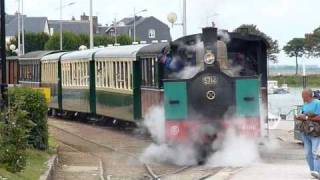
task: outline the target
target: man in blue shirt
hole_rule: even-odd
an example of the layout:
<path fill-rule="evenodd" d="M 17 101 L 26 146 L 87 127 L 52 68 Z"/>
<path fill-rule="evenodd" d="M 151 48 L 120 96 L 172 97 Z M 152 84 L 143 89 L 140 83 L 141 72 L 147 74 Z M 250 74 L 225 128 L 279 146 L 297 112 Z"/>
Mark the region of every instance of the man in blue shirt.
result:
<path fill-rule="evenodd" d="M 307 162 L 309 166 L 311 173 L 312 177 L 319 178 L 320 166 L 320 160 L 318 159 L 316 154 L 320 145 L 320 137 L 318 136 L 313 136 L 309 135 L 304 132 L 301 132 L 304 143 L 304 148 Z M 304 102 L 304 104 L 302 108 L 302 114 L 296 117 L 297 120 L 304 121 L 320 121 L 320 101 L 316 99 L 313 98 L 313 91 L 310 89 L 304 89 L 302 93 L 302 98 Z"/>

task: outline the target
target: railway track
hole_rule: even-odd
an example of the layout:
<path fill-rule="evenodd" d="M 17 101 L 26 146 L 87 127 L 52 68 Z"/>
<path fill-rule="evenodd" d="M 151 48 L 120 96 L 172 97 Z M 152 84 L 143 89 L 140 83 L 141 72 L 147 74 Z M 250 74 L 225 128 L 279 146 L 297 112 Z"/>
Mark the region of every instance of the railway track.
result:
<path fill-rule="evenodd" d="M 110 130 L 109 131 L 103 128 L 93 127 L 88 128 L 96 128 L 98 135 L 102 129 L 112 140 L 107 144 L 101 142 L 88 137 L 92 137 L 92 133 L 86 129 L 88 136 L 84 138 L 83 133 L 79 133 L 79 131 L 72 130 L 72 125 L 81 127 L 85 124 L 72 123 L 54 119 L 55 120 L 50 120 L 49 127 L 56 133 L 54 133 L 57 140 L 64 144 L 66 144 L 76 150 L 82 152 L 87 153 L 99 159 L 102 171 L 100 174 L 100 180 L 108 180 L 119 179 L 116 174 L 110 172 L 116 172 L 120 170 L 115 170 L 111 167 L 107 165 L 110 160 L 108 159 L 104 159 L 108 154 L 112 153 L 112 156 L 125 156 L 124 160 L 125 159 L 134 159 L 134 161 L 140 163 L 139 168 L 133 171 L 138 171 L 139 177 L 133 178 L 134 179 L 150 179 L 155 180 L 166 179 L 170 179 L 170 177 L 177 177 L 181 174 L 186 174 L 197 171 L 204 171 L 199 174 L 197 178 L 191 178 L 194 179 L 205 180 L 224 168 L 216 168 L 208 170 L 199 169 L 199 167 L 195 166 L 187 166 L 179 167 L 170 165 L 156 164 L 151 164 L 141 163 L 139 159 L 139 152 L 144 148 L 140 146 L 132 146 L 137 142 L 132 142 L 132 138 L 130 135 L 126 135 Z M 68 141 L 64 138 L 68 136 L 74 139 L 78 139 L 81 145 L 65 142 Z M 116 142 L 120 140 L 127 146 L 122 148 L 120 144 L 117 148 L 117 143 Z M 80 131 L 85 130 L 80 128 Z M 125 147 L 132 147 L 128 149 Z M 127 169 L 123 168 L 125 169 L 121 173 Z M 145 142 L 148 144 L 149 142 Z"/>

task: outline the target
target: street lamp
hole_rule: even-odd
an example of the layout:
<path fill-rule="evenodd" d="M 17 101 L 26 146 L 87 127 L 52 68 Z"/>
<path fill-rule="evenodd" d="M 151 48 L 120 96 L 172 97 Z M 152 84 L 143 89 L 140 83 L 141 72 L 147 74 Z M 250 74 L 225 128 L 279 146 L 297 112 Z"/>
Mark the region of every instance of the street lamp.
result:
<path fill-rule="evenodd" d="M 93 30 L 93 14 L 92 16 L 93 10 L 93 4 L 92 0 L 90 0 L 90 49 L 93 49 L 94 45 Z"/>
<path fill-rule="evenodd" d="M 75 3 L 76 2 L 72 2 L 67 4 L 63 6 L 63 2 L 62 1 L 64 0 L 60 0 L 60 50 L 63 50 L 63 37 L 62 22 L 63 24 L 62 19 L 63 14 L 62 12 L 63 8 L 74 5 Z"/>
<path fill-rule="evenodd" d="M 87 50 L 88 49 L 87 46 L 83 45 L 82 44 L 79 48 L 80 51 Z"/>
<path fill-rule="evenodd" d="M 133 26 L 134 30 L 134 42 L 136 42 L 136 15 L 140 13 L 148 11 L 146 10 L 148 9 L 144 9 L 140 11 L 136 12 L 134 7 L 134 26 L 133 24 L 134 28 Z"/>
<path fill-rule="evenodd" d="M 173 12 L 168 14 L 167 18 L 168 20 L 172 25 L 172 27 L 175 25 L 181 25 L 183 28 L 183 36 L 186 36 L 187 34 L 187 13 L 186 9 L 187 7 L 186 0 L 183 0 L 183 14 L 182 23 L 176 23 L 177 19 L 177 14 Z"/>

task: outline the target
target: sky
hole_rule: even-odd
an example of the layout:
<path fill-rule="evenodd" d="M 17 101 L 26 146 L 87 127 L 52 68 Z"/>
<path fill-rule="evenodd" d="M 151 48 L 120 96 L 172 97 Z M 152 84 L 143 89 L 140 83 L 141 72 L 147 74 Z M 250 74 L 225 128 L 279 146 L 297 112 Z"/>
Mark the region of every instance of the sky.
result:
<path fill-rule="evenodd" d="M 241 24 L 256 24 L 260 30 L 278 41 L 281 48 L 291 39 L 297 37 L 304 37 L 304 34 L 311 32 L 316 28 L 320 26 L 319 12 L 320 0 L 225 0 L 187 0 L 187 28 L 188 34 L 192 34 L 201 32 L 201 28 L 210 25 L 213 20 L 217 27 L 221 29 L 233 30 Z M 154 16 L 162 21 L 172 27 L 168 21 L 167 16 L 170 12 L 174 12 L 178 14 L 178 22 L 182 22 L 182 0 L 93 0 L 93 14 L 99 16 L 99 24 L 110 24 L 114 18 L 120 19 L 124 17 L 133 16 L 134 7 L 137 11 L 147 9 L 147 12 L 138 14 L 144 16 Z M 60 17 L 59 5 L 60 0 L 24 0 L 24 13 L 28 16 L 45 16 L 52 20 Z M 69 19 L 73 16 L 79 19 L 81 14 L 85 13 L 89 15 L 89 0 L 62 0 L 64 5 L 75 1 L 74 5 L 63 8 L 63 19 Z M 11 14 L 18 10 L 17 0 L 6 0 L 6 9 L 7 13 Z M 279 54 L 279 64 L 295 64 L 294 58 L 289 58 L 283 52 Z M 182 27 L 178 26 L 174 26 L 170 31 L 174 40 L 182 36 Z M 319 59 L 307 59 L 303 58 L 306 64 L 320 64 Z"/>

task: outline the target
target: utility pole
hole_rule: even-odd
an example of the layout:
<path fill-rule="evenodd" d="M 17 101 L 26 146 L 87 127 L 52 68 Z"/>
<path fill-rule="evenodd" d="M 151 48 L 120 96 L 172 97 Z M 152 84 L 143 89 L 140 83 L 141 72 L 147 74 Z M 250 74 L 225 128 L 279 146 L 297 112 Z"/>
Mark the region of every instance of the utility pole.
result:
<path fill-rule="evenodd" d="M 305 60 L 302 60 L 303 66 L 303 87 L 304 89 L 307 88 L 307 82 L 306 71 Z"/>
<path fill-rule="evenodd" d="M 18 13 L 17 11 L 18 19 L 18 56 L 22 55 L 21 54 L 21 19 L 20 12 L 21 2 L 22 1 L 18 0 Z"/>
<path fill-rule="evenodd" d="M 63 48 L 63 36 L 62 23 L 62 19 L 63 13 L 62 15 L 63 4 L 62 0 L 60 0 L 60 49 L 62 52 Z"/>
<path fill-rule="evenodd" d="M 183 24 L 182 22 L 183 26 L 183 36 L 186 36 L 187 34 L 187 7 L 186 0 L 183 0 Z"/>
<path fill-rule="evenodd" d="M 0 43 L 1 49 L 0 56 L 1 54 L 1 69 L 2 75 L 1 88 L 0 86 L 1 92 L 1 108 L 4 109 L 8 106 L 7 86 L 6 67 L 6 42 L 5 23 L 5 2 L 6 1 L 2 0 L 0 2 L 0 13 L 1 17 L 0 24 L 0 31 L 1 29 L 0 35 L 1 39 Z"/>
<path fill-rule="evenodd" d="M 94 45 L 93 32 L 93 14 L 92 16 L 93 11 L 93 7 L 92 0 L 90 0 L 90 49 L 93 49 Z"/>
<path fill-rule="evenodd" d="M 133 27 L 134 25 L 133 29 L 134 27 L 133 32 L 134 30 L 133 34 L 134 32 L 134 37 L 133 42 L 136 42 L 136 16 L 135 7 L 134 9 L 134 18 L 133 16 L 134 20 L 134 24 Z"/>
<path fill-rule="evenodd" d="M 134 7 L 134 18 L 133 16 L 134 20 L 133 29 L 134 33 L 133 31 L 134 35 L 132 36 L 134 36 L 134 40 L 132 41 L 136 42 L 136 18 L 137 14 L 144 12 L 148 11 L 146 10 L 148 9 L 144 9 L 138 12 L 137 13 Z"/>
<path fill-rule="evenodd" d="M 21 18 L 22 28 L 21 26 L 22 32 L 22 50 L 21 48 L 22 52 L 22 55 L 26 54 L 25 53 L 25 37 L 24 22 L 24 0 L 21 0 L 21 14 L 22 14 Z"/>
<path fill-rule="evenodd" d="M 114 24 L 115 38 L 115 44 L 117 44 L 117 20 L 115 16 L 114 20 Z"/>

